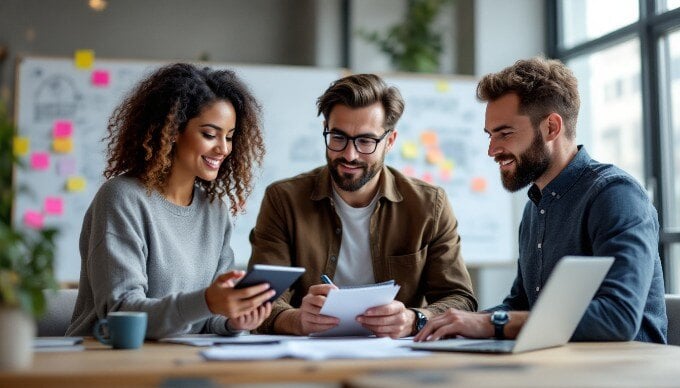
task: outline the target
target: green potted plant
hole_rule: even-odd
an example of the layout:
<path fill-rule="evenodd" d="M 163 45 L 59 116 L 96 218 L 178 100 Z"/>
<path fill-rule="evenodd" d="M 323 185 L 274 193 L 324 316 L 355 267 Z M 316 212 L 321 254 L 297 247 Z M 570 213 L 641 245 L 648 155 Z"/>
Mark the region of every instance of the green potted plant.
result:
<path fill-rule="evenodd" d="M 386 33 L 359 31 L 359 35 L 368 41 L 377 45 L 380 51 L 388 55 L 393 66 L 401 71 L 431 73 L 439 71 L 440 57 L 443 51 L 442 34 L 433 28 L 433 23 L 443 6 L 452 0 L 408 0 L 406 13 L 403 21 L 390 27 Z"/>
<path fill-rule="evenodd" d="M 12 182 L 13 168 L 23 168 L 13 153 L 13 141 L 16 131 L 2 104 L 0 104 L 0 345 L 0 369 L 27 367 L 32 361 L 32 341 L 35 334 L 35 319 L 45 311 L 45 298 L 43 290 L 57 288 L 53 270 L 55 229 L 48 228 L 36 230 L 13 227 L 11 222 L 12 204 L 14 192 Z"/>

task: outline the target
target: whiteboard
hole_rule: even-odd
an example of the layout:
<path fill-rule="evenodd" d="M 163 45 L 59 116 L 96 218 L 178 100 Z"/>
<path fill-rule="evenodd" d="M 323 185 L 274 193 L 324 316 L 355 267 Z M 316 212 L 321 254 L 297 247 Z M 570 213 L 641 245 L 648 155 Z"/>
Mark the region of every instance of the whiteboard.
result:
<path fill-rule="evenodd" d="M 55 273 L 59 281 L 78 281 L 80 269 L 78 242 L 83 217 L 93 197 L 104 180 L 102 174 L 106 160 L 104 138 L 109 116 L 125 95 L 140 80 L 165 62 L 149 62 L 96 59 L 92 68 L 84 70 L 76 68 L 71 58 L 29 58 L 21 59 L 18 67 L 16 109 L 19 136 L 30 141 L 28 152 L 19 159 L 29 168 L 16 170 L 15 179 L 18 190 L 14 205 L 13 220 L 15 227 L 25 227 L 37 218 L 46 225 L 58 228 Z M 400 88 L 406 100 L 406 111 L 398 126 L 397 149 L 388 154 L 387 162 L 404 171 L 442 186 L 446 189 L 459 222 L 464 257 L 469 264 L 510 260 L 512 256 L 510 197 L 500 186 L 497 169 L 486 155 L 486 137 L 482 134 L 483 106 L 474 99 L 475 80 L 451 78 L 430 79 L 387 75 L 386 79 Z M 265 188 L 271 182 L 309 170 L 325 163 L 321 118 L 316 115 L 316 99 L 333 81 L 345 74 L 343 70 L 304 67 L 207 64 L 214 68 L 230 68 L 243 78 L 263 107 L 264 132 L 267 154 L 255 182 L 255 189 L 248 201 L 245 213 L 233 218 L 234 228 L 231 242 L 238 266 L 245 266 L 250 255 L 249 233 L 254 225 Z M 421 157 L 432 154 L 421 153 L 414 157 L 398 147 L 408 143 L 407 151 L 423 151 L 422 134 L 436 133 L 439 147 L 446 155 L 447 164 L 433 163 Z M 72 124 L 70 135 L 72 150 L 55 151 L 55 137 L 64 122 Z M 439 170 L 449 168 L 450 160 L 454 167 L 446 177 Z M 74 182 L 84 183 L 82 190 Z"/>

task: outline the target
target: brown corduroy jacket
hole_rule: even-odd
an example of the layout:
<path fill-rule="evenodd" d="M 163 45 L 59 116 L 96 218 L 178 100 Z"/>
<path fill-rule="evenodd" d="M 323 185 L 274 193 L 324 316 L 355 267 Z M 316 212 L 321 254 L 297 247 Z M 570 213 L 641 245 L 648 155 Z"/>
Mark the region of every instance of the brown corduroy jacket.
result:
<path fill-rule="evenodd" d="M 383 167 L 379 180 L 378 201 L 370 220 L 370 252 L 376 283 L 393 279 L 401 287 L 396 298 L 407 307 L 426 309 L 437 315 L 451 307 L 475 312 L 477 305 L 469 275 L 461 255 L 461 240 L 457 230 L 458 224 L 443 189 L 403 175 L 391 167 Z M 274 303 L 271 315 L 257 331 L 264 333 L 272 333 L 277 316 L 286 309 L 299 307 L 310 285 L 319 284 L 321 273 L 334 278 L 341 243 L 342 225 L 334 207 L 330 173 L 327 167 L 320 167 L 309 172 L 271 184 L 266 190 L 255 227 L 250 234 L 252 249 L 249 265 L 263 264 L 305 267 L 306 271 L 293 287 Z"/>

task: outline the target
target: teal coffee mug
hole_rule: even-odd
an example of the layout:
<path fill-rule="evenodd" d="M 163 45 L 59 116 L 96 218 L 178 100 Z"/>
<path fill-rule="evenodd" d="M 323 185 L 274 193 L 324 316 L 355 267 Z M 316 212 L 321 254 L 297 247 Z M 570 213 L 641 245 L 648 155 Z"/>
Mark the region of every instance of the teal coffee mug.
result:
<path fill-rule="evenodd" d="M 94 327 L 93 333 L 96 339 L 102 343 L 111 346 L 116 349 L 136 349 L 142 346 L 144 340 L 147 326 L 147 312 L 119 311 L 109 313 L 105 319 L 101 319 L 97 321 Z M 103 333 L 103 328 L 107 328 L 108 336 Z"/>

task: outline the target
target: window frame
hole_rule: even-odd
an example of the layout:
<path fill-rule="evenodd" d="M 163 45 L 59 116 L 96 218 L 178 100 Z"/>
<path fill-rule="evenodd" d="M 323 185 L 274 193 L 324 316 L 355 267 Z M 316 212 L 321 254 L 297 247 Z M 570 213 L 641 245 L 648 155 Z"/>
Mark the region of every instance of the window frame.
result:
<path fill-rule="evenodd" d="M 562 47 L 562 24 L 563 16 L 559 6 L 559 0 L 546 0 L 546 40 L 547 56 L 563 61 L 595 53 L 630 39 L 638 38 L 640 43 L 641 75 L 640 83 L 642 103 L 643 147 L 643 167 L 646 188 L 650 192 L 654 204 L 658 211 L 660 227 L 659 251 L 663 265 L 666 289 L 673 287 L 680 288 L 680 285 L 671 284 L 672 280 L 670 264 L 665 258 L 670 257 L 672 244 L 680 242 L 680 228 L 668 228 L 664 222 L 665 207 L 664 175 L 673 172 L 664 170 L 664 158 L 667 158 L 663 144 L 663 138 L 668 134 L 662 133 L 673 129 L 663 125 L 668 119 L 661 115 L 670 115 L 660 96 L 664 90 L 661 84 L 664 73 L 659 55 L 659 44 L 662 39 L 671 33 L 680 29 L 680 8 L 662 12 L 657 5 L 657 0 L 638 0 L 640 18 L 635 22 L 596 38 L 585 41 L 569 48 Z"/>

